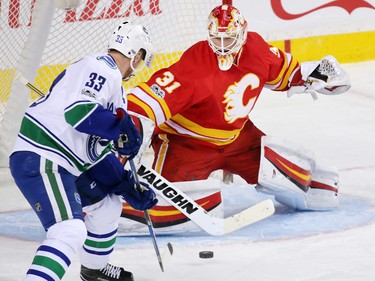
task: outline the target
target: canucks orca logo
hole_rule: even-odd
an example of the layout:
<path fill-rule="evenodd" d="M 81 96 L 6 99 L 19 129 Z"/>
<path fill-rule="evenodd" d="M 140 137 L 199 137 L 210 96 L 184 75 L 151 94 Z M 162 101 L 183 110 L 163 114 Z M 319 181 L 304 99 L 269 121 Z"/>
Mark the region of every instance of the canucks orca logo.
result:
<path fill-rule="evenodd" d="M 77 203 L 82 204 L 81 202 L 81 198 L 79 194 L 76 192 L 74 194 L 75 199 Z"/>
<path fill-rule="evenodd" d="M 90 161 L 94 162 L 97 160 L 101 153 L 104 147 L 101 144 L 101 137 L 90 135 L 87 141 L 87 155 L 90 160 Z"/>

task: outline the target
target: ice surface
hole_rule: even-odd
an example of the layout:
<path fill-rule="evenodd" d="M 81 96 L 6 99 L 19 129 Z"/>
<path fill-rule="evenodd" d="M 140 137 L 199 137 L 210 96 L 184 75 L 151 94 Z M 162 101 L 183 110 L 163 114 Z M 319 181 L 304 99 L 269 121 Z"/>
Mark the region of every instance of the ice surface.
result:
<path fill-rule="evenodd" d="M 120 265 L 133 272 L 136 281 L 153 281 L 157 280 L 170 281 L 208 281 L 285 281 L 366 281 L 375 280 L 375 121 L 375 61 L 365 63 L 347 64 L 343 66 L 351 76 L 353 87 L 348 93 L 334 97 L 319 95 L 318 101 L 314 102 L 311 97 L 304 95 L 287 98 L 284 93 L 276 93 L 265 90 L 251 115 L 253 120 L 265 133 L 281 137 L 301 144 L 312 149 L 320 159 L 337 166 L 341 175 L 341 205 L 338 210 L 331 212 L 296 212 L 279 205 L 276 206 L 276 214 L 268 219 L 223 237 L 211 237 L 202 232 L 192 234 L 166 235 L 159 235 L 157 239 L 162 252 L 168 242 L 173 242 L 174 254 L 171 260 L 165 264 L 165 272 L 161 273 L 150 237 L 120 237 L 112 260 L 113 264 Z M 40 240 L 44 238 L 44 233 L 34 215 L 13 183 L 5 180 L 9 176 L 0 173 L 0 239 L 1 247 L 0 280 L 5 281 L 21 280 L 29 265 Z M 235 212 L 237 208 L 249 206 L 258 195 L 246 185 L 239 184 L 225 186 L 223 192 L 226 213 Z M 78 281 L 79 261 L 77 256 L 63 280 L 70 281 Z M 213 250 L 215 254 L 214 259 L 201 259 L 197 256 L 201 250 Z"/>

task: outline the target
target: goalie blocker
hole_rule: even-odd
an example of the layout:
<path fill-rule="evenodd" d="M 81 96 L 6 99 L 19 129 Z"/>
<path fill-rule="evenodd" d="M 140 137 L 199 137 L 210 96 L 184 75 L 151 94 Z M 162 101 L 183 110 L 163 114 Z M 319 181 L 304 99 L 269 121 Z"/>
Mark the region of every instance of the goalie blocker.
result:
<path fill-rule="evenodd" d="M 331 210 L 339 207 L 338 192 L 338 184 L 339 176 L 336 167 L 326 166 L 316 161 L 313 152 L 304 148 L 276 137 L 264 136 L 262 139 L 261 162 L 260 164 L 258 191 L 275 196 L 275 200 L 284 205 L 299 210 Z"/>

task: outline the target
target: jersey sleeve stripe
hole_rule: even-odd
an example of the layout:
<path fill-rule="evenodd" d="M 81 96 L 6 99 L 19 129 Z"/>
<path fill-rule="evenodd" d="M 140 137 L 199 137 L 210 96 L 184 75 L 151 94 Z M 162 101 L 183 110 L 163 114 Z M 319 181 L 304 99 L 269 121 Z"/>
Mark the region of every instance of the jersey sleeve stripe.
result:
<path fill-rule="evenodd" d="M 167 119 L 171 118 L 172 115 L 168 106 L 164 100 L 156 95 L 155 94 L 146 83 L 141 83 L 138 87 L 144 91 L 146 93 L 153 99 L 159 103 Z"/>
<path fill-rule="evenodd" d="M 171 117 L 171 114 L 168 107 L 163 100 L 159 99 L 158 99 L 153 95 L 144 90 L 144 88 L 136 87 L 136 88 L 132 90 L 132 93 L 128 95 L 129 101 L 131 100 L 133 102 L 139 106 L 146 112 L 148 111 L 147 107 L 148 107 L 153 111 L 154 119 L 157 125 L 164 123 L 164 122 Z M 146 104 L 150 105 L 145 107 L 145 103 Z M 137 98 L 132 98 L 135 97 Z"/>
<path fill-rule="evenodd" d="M 156 118 L 154 113 L 151 107 L 147 104 L 141 100 L 136 96 L 132 94 L 130 94 L 127 96 L 127 100 L 137 105 L 146 113 L 147 117 L 151 119 L 152 121 L 156 122 Z"/>
<path fill-rule="evenodd" d="M 285 69 L 286 69 L 288 65 L 288 61 L 285 53 L 280 51 L 280 55 L 281 53 L 284 57 L 284 62 L 282 67 L 280 71 L 278 77 L 271 81 L 269 81 L 266 83 L 270 85 L 274 85 L 278 83 L 279 83 L 282 78 L 283 74 L 284 76 Z"/>
<path fill-rule="evenodd" d="M 274 89 L 277 90 L 285 90 L 288 85 L 289 79 L 289 78 L 291 75 L 291 74 L 298 65 L 298 64 L 297 60 L 296 60 L 291 57 L 290 56 L 291 61 L 289 62 L 289 66 L 284 73 L 284 75 L 280 86 Z"/>
<path fill-rule="evenodd" d="M 90 115 L 94 112 L 98 105 L 97 103 L 86 101 L 82 101 L 84 102 L 80 102 L 76 103 L 69 107 L 65 109 L 65 116 L 66 122 L 75 128 L 84 120 Z"/>

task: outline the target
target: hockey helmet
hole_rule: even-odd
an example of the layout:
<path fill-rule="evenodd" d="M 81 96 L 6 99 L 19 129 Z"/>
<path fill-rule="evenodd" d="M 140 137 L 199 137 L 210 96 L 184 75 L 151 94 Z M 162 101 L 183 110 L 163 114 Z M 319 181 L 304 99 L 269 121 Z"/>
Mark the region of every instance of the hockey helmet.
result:
<path fill-rule="evenodd" d="M 128 21 L 125 21 L 115 28 L 111 37 L 110 38 L 108 46 L 108 50 L 117 50 L 125 56 L 131 59 L 131 65 L 133 72 L 135 69 L 133 65 L 134 59 L 137 53 L 142 49 L 144 50 L 144 55 L 143 59 L 144 63 L 147 67 L 151 67 L 152 62 L 153 58 L 153 46 L 149 35 L 147 29 L 143 26 L 134 24 Z"/>
<path fill-rule="evenodd" d="M 247 35 L 247 22 L 241 14 L 239 10 L 230 5 L 225 4 L 216 7 L 212 10 L 208 18 L 208 44 L 217 56 L 220 69 L 223 70 L 228 70 L 232 65 L 236 56 L 239 52 L 246 41 Z"/>

